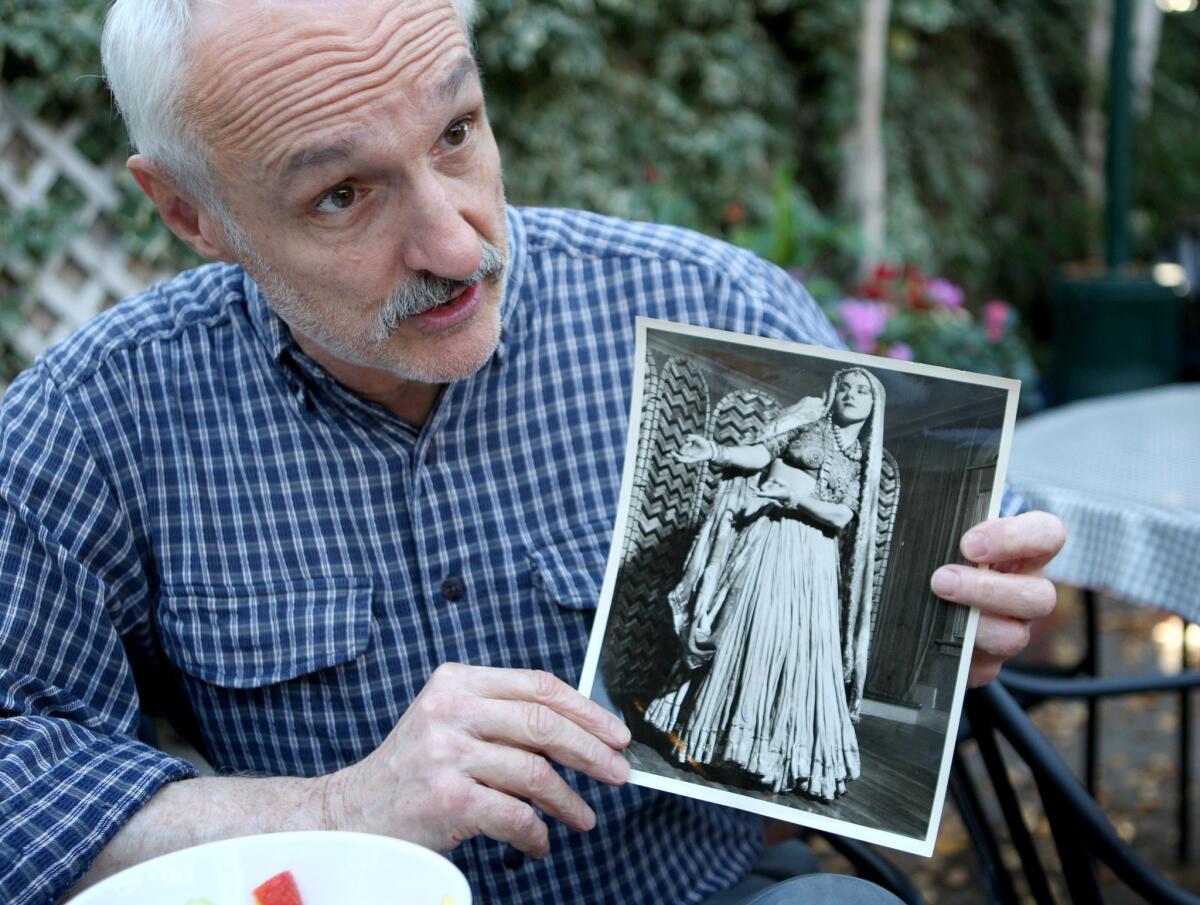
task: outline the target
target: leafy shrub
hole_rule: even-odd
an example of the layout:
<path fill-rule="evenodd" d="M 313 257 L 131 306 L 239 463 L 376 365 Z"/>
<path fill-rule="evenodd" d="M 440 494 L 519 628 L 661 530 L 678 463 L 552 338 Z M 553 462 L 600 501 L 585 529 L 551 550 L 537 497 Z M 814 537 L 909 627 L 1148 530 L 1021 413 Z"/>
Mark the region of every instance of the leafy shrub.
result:
<path fill-rule="evenodd" d="M 852 349 L 872 354 L 1019 379 L 1022 383 L 1022 408 L 1028 412 L 1042 407 L 1038 375 L 1029 347 L 1019 331 L 1019 317 L 1015 309 L 1003 300 L 991 299 L 973 311 L 966 306 L 962 288 L 941 277 L 928 277 L 915 268 L 882 264 L 848 297 L 824 304 L 828 314 Z"/>

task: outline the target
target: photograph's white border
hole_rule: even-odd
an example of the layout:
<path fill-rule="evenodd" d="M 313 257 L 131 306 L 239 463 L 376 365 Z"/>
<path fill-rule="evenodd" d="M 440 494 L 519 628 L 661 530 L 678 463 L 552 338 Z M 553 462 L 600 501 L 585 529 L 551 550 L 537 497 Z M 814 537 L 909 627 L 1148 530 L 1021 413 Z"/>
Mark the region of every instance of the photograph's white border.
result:
<path fill-rule="evenodd" d="M 995 474 L 988 510 L 988 519 L 998 517 L 1008 467 L 1020 389 L 1018 380 L 804 344 L 750 336 L 715 329 L 692 326 L 638 316 L 636 323 L 634 382 L 619 505 L 600 598 L 578 689 L 590 698 L 618 575 L 632 494 L 645 382 L 647 331 L 651 330 L 716 340 L 730 344 L 786 352 L 877 369 L 897 371 L 1006 390 L 1007 398 Z M 927 857 L 933 854 L 947 788 L 978 619 L 978 610 L 971 608 L 966 627 L 935 795 L 925 838 L 917 838 L 828 817 L 744 795 L 634 769 L 629 781 L 637 785 L 688 796 Z"/>

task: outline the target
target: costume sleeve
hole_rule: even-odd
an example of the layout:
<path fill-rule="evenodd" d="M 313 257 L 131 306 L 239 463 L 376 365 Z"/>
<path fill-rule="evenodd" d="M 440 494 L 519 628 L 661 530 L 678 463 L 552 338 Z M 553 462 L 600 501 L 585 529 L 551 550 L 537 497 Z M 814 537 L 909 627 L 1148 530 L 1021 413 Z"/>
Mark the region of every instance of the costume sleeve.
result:
<path fill-rule="evenodd" d="M 92 457 L 65 400 L 43 368 L 36 367 L 13 383 L 0 410 L 0 849 L 0 901 L 13 904 L 58 901 L 86 871 L 96 854 L 127 819 L 165 782 L 196 774 L 188 763 L 165 755 L 135 739 L 140 704 L 126 650 L 149 642 L 148 583 L 121 505 Z"/>
<path fill-rule="evenodd" d="M 772 459 L 777 458 L 793 439 L 797 432 L 793 430 L 776 433 L 772 435 L 764 435 L 759 443 L 766 448 Z"/>

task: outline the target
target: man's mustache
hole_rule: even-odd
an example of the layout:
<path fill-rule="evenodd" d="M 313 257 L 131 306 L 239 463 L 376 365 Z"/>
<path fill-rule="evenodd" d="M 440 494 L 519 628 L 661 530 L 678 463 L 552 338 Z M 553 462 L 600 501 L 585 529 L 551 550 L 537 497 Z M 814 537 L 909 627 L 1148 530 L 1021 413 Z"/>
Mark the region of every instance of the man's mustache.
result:
<path fill-rule="evenodd" d="M 383 341 L 392 335 L 404 319 L 431 309 L 447 302 L 458 291 L 486 279 L 496 278 L 503 273 L 506 263 L 505 253 L 485 240 L 480 239 L 482 254 L 480 263 L 475 272 L 465 279 L 450 279 L 427 273 L 420 274 L 399 285 L 385 303 L 379 315 L 375 339 Z"/>

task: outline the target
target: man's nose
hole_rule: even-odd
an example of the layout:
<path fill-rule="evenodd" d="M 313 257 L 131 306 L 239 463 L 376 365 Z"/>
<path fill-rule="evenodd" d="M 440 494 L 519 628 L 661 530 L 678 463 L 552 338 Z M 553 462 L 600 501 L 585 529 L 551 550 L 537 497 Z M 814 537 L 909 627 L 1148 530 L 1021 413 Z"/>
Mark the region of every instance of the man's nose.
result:
<path fill-rule="evenodd" d="M 424 272 L 450 279 L 466 279 L 477 270 L 483 257 L 480 235 L 467 219 L 453 194 L 437 176 L 431 176 L 416 186 L 406 199 L 402 227 L 404 236 L 402 253 L 404 266 L 414 273 Z"/>

